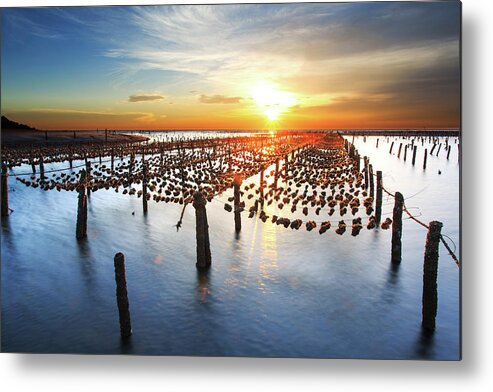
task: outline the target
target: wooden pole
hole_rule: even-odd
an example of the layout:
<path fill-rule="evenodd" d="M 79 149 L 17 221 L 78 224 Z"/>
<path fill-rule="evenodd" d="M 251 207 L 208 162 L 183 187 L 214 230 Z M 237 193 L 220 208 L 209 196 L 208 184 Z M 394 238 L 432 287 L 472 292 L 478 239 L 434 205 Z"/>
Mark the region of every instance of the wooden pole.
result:
<path fill-rule="evenodd" d="M 370 184 L 369 182 L 370 190 L 370 197 L 373 198 L 374 196 L 374 181 L 373 168 L 371 164 L 369 164 L 369 178 Z"/>
<path fill-rule="evenodd" d="M 427 160 L 427 149 L 425 149 L 424 155 L 423 166 L 423 170 L 427 169 L 426 168 Z"/>
<path fill-rule="evenodd" d="M 264 168 L 263 163 L 260 169 L 260 186 L 261 204 L 261 208 L 263 208 L 264 200 Z"/>
<path fill-rule="evenodd" d="M 393 264 L 399 264 L 401 261 L 401 251 L 402 223 L 402 216 L 404 200 L 403 195 L 399 192 L 395 192 L 395 202 L 393 210 L 392 234 L 391 251 L 391 260 Z"/>
<path fill-rule="evenodd" d="M 91 180 L 91 162 L 86 159 L 86 178 L 87 182 L 90 182 Z M 87 196 L 90 197 L 91 190 L 90 189 L 90 185 L 87 189 Z"/>
<path fill-rule="evenodd" d="M 368 163 L 368 159 L 365 155 L 364 157 L 364 173 L 365 185 L 365 189 L 368 189 L 369 185 L 369 174 Z"/>
<path fill-rule="evenodd" d="M 402 148 L 402 143 L 400 143 L 398 151 L 398 158 L 400 158 L 400 156 Z"/>
<path fill-rule="evenodd" d="M 277 189 L 277 185 L 279 172 L 279 158 L 277 158 L 275 164 L 275 170 L 274 185 L 274 189 Z"/>
<path fill-rule="evenodd" d="M 143 162 L 143 174 L 142 187 L 143 207 L 143 213 L 147 215 L 148 209 L 147 190 L 147 163 L 144 159 Z"/>
<path fill-rule="evenodd" d="M 406 145 L 404 149 L 404 161 L 406 161 L 407 157 L 407 155 L 408 145 Z"/>
<path fill-rule="evenodd" d="M 437 280 L 439 249 L 439 245 L 441 234 L 442 223 L 437 221 L 433 221 L 429 223 L 429 228 L 426 241 L 423 270 L 423 284 L 422 307 L 422 328 L 428 331 L 435 331 L 435 321 L 437 313 Z"/>
<path fill-rule="evenodd" d="M 211 255 L 209 238 L 207 216 L 205 207 L 207 202 L 201 192 L 197 191 L 194 195 L 193 205 L 195 209 L 196 221 L 196 244 L 197 260 L 196 265 L 197 269 L 202 270 L 210 268 L 211 262 Z"/>
<path fill-rule="evenodd" d="M 391 146 L 389 152 L 390 155 L 392 152 L 393 147 L 394 145 L 394 141 L 392 141 Z"/>
<path fill-rule="evenodd" d="M 127 339 L 131 336 L 132 332 L 130 318 L 128 295 L 126 283 L 126 279 L 124 257 L 123 253 L 117 253 L 114 257 L 114 264 L 116 287 L 116 296 L 119 313 L 120 334 L 122 339 Z"/>
<path fill-rule="evenodd" d="M 382 204 L 382 190 L 383 184 L 382 175 L 382 171 L 377 171 L 377 184 L 376 205 L 376 211 L 375 216 L 377 225 L 379 224 L 381 220 Z"/>
<path fill-rule="evenodd" d="M 414 167 L 415 163 L 417 150 L 417 146 L 415 144 L 413 151 L 412 164 Z"/>
<path fill-rule="evenodd" d="M 447 160 L 449 160 L 449 158 L 451 150 L 451 145 L 448 146 L 447 156 Z"/>
<path fill-rule="evenodd" d="M 233 187 L 234 185 L 234 214 L 235 228 L 236 232 L 240 232 L 241 230 L 241 226 L 240 199 L 241 195 L 240 194 L 240 188 L 242 183 L 242 179 L 240 175 L 235 173 Z"/>
<path fill-rule="evenodd" d="M 376 148 L 378 148 L 379 144 L 379 137 L 378 139 L 377 137 Z"/>
<path fill-rule="evenodd" d="M 8 193 L 8 173 L 7 166 L 4 162 L 2 165 L 1 182 L 1 216 L 8 216 L 9 214 Z"/>
<path fill-rule="evenodd" d="M 44 172 L 44 160 L 43 155 L 40 155 L 39 162 L 40 170 L 40 174 L 41 182 L 44 182 L 45 177 Z"/>
<path fill-rule="evenodd" d="M 82 169 L 80 175 L 80 179 L 78 191 L 79 194 L 78 199 L 77 222 L 76 225 L 76 238 L 79 239 L 85 238 L 87 235 L 87 208 L 86 185 L 86 173 L 84 169 Z"/>

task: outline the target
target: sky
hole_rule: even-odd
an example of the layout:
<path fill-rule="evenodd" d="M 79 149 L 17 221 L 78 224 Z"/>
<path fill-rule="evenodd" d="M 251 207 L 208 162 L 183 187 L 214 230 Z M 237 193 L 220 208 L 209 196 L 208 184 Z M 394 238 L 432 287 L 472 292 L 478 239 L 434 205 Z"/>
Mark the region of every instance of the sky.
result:
<path fill-rule="evenodd" d="M 11 119 L 43 129 L 335 129 L 459 128 L 460 124 L 460 2 L 435 2 L 319 3 L 87 7 L 2 8 L 1 85 L 1 113 Z"/>

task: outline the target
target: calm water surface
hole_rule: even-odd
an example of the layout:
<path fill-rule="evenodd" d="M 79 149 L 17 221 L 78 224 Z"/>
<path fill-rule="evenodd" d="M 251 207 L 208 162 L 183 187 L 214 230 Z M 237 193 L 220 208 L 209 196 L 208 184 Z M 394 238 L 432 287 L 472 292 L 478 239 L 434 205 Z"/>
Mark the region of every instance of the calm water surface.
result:
<path fill-rule="evenodd" d="M 326 233 L 296 231 L 244 216 L 241 235 L 235 237 L 233 215 L 224 210 L 224 200 L 233 194 L 231 190 L 207 205 L 213 263 L 207 276 L 196 272 L 194 208 L 187 207 L 180 232 L 175 227 L 183 206 L 150 202 L 148 216 L 142 214 L 142 199 L 102 189 L 90 195 L 88 215 L 88 239 L 78 242 L 75 238 L 77 196 L 75 192 L 44 191 L 23 186 L 11 177 L 9 182 L 11 215 L 2 221 L 2 351 L 25 352 L 280 357 L 457 359 L 460 355 L 459 270 L 441 244 L 438 282 L 439 300 L 436 332 L 432 338 L 422 337 L 420 328 L 421 316 L 422 268 L 426 230 L 407 218 L 403 223 L 403 257 L 400 267 L 392 267 L 390 261 L 391 230 L 364 230 L 354 238 L 348 230 L 342 237 L 334 233 L 334 226 Z M 401 139 L 380 137 L 378 150 L 375 137 L 356 137 L 354 142 L 361 155 L 369 155 L 375 171 L 382 170 L 385 188 L 403 193 L 408 207 L 425 222 L 436 220 L 444 222 L 443 230 L 459 247 L 459 168 L 455 138 L 450 138 L 452 153 L 448 161 L 443 146 L 439 157 L 429 155 L 427 171 L 422 170 L 423 149 L 431 145 L 418 143 L 417 164 L 413 168 L 409 151 L 406 163 L 396 156 Z M 113 255 L 121 250 L 125 255 L 133 336 L 125 345 L 120 340 L 113 265 Z M 383 217 L 390 216 L 394 201 L 384 194 Z M 29 172 L 31 167 L 16 167 L 14 173 Z M 393 155 L 389 154 L 390 141 L 395 141 Z M 309 217 L 321 222 L 323 213 Z M 290 217 L 286 208 L 277 215 Z M 67 167 L 66 162 L 46 167 Z M 336 214 L 330 220 L 334 223 L 341 219 Z M 294 217 L 307 218 L 297 212 Z"/>

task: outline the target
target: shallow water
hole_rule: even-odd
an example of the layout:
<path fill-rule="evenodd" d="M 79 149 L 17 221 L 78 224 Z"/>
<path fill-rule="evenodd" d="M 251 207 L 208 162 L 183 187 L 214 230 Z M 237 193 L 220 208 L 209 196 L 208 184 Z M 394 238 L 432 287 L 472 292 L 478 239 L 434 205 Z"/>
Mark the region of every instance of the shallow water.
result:
<path fill-rule="evenodd" d="M 437 329 L 432 339 L 421 336 L 422 268 L 426 230 L 408 218 L 403 221 L 403 252 L 401 265 L 393 268 L 390 262 L 391 230 L 362 230 L 358 237 L 352 237 L 349 229 L 342 237 L 334 233 L 334 226 L 325 234 L 287 229 L 242 215 L 243 223 L 241 234 L 235 237 L 233 215 L 225 211 L 223 203 L 232 194 L 231 190 L 207 205 L 213 266 L 207 275 L 198 275 L 195 266 L 195 220 L 193 207 L 186 208 L 182 227 L 178 233 L 175 226 L 183 206 L 150 202 L 148 216 L 142 215 L 142 200 L 132 196 L 101 190 L 90 194 L 87 241 L 75 241 L 76 192 L 45 191 L 25 187 L 11 177 L 9 182 L 11 215 L 2 221 L 2 350 L 11 352 L 112 353 L 163 355 L 245 356 L 280 357 L 457 359 L 460 355 L 459 270 L 444 247 L 440 246 Z M 356 137 L 354 142 L 361 156 L 368 155 L 375 170 L 383 170 L 384 187 L 403 193 L 408 207 L 424 222 L 438 220 L 444 223 L 443 232 L 459 246 L 459 168 L 455 138 L 450 138 L 452 152 L 448 161 L 443 146 L 439 157 L 429 156 L 426 171 L 422 169 L 423 148 L 432 146 L 419 143 L 416 165 L 412 166 L 409 150 L 406 162 L 396 157 L 400 138 L 380 138 L 378 150 L 375 137 Z M 112 256 L 119 251 L 125 254 L 127 279 L 133 335 L 127 344 L 120 341 Z M 391 214 L 394 199 L 384 194 L 383 218 Z M 14 172 L 29 172 L 31 167 L 17 167 Z M 395 142 L 392 156 L 389 151 L 391 141 Z M 44 167 L 67 167 L 63 163 Z"/>

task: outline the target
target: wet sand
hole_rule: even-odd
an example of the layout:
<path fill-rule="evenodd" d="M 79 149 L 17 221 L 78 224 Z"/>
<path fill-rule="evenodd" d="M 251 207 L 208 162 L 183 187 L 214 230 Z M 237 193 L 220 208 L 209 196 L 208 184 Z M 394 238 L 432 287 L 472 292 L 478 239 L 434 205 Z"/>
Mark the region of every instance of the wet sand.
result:
<path fill-rule="evenodd" d="M 29 144 L 45 143 L 56 144 L 76 143 L 99 142 L 106 142 L 105 131 L 49 131 L 25 130 L 7 130 L 1 129 L 1 142 L 6 145 Z M 107 142 L 121 142 L 144 141 L 148 139 L 144 136 L 121 134 L 115 134 L 108 132 L 107 137 Z"/>

